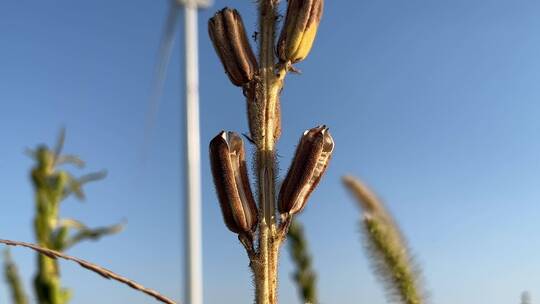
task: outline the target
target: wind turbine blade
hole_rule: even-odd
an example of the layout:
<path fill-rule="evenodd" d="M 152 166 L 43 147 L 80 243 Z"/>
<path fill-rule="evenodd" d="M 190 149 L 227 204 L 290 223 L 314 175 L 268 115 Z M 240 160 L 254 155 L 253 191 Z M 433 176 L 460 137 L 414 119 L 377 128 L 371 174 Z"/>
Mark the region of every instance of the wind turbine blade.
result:
<path fill-rule="evenodd" d="M 146 120 L 143 150 L 145 152 L 149 145 L 152 131 L 159 108 L 160 101 L 163 93 L 164 85 L 174 43 L 176 37 L 175 32 L 179 17 L 179 10 L 174 0 L 171 4 L 164 28 L 160 44 L 159 51 L 156 63 L 152 88 Z M 143 159 L 144 157 L 146 153 L 143 153 Z"/>
<path fill-rule="evenodd" d="M 63 148 L 65 140 L 66 132 L 65 127 L 62 127 L 59 133 L 58 139 L 56 145 L 54 149 L 54 154 L 53 167 L 55 166 Z"/>
<path fill-rule="evenodd" d="M 32 149 L 28 148 L 26 148 L 24 152 L 24 154 L 28 156 L 33 159 L 36 159 L 36 151 Z"/>

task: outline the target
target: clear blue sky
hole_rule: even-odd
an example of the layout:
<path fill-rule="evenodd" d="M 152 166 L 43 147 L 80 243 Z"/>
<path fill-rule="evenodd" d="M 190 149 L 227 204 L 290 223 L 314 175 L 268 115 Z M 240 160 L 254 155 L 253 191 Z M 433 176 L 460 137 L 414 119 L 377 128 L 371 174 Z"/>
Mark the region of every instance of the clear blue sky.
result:
<path fill-rule="evenodd" d="M 348 172 L 362 177 L 383 197 L 399 221 L 422 268 L 432 304 L 490 303 L 495 304 L 518 303 L 521 290 L 530 290 L 534 301 L 540 297 L 540 245 L 536 236 L 540 231 L 540 118 L 540 17 L 540 2 L 530 0 L 362 1 L 328 1 L 316 44 L 307 61 L 298 65 L 304 75 L 288 77 L 282 98 L 283 134 L 278 147 L 283 175 L 302 130 L 324 123 L 330 126 L 336 142 L 335 154 L 327 173 L 301 217 L 306 227 L 319 278 L 321 303 L 385 303 L 384 292 L 371 273 L 359 239 L 358 210 L 340 184 L 340 176 Z M 70 200 L 64 203 L 61 216 L 79 218 L 92 227 L 128 219 L 128 227 L 122 234 L 74 248 L 70 253 L 106 266 L 181 301 L 182 285 L 181 131 L 181 45 L 178 41 L 157 120 L 144 162 L 144 124 L 159 39 L 168 6 L 166 0 L 22 1 L 0 2 L 0 156 L 0 237 L 32 241 L 33 194 L 27 174 L 33 162 L 23 154 L 24 149 L 42 142 L 52 143 L 61 125 L 68 128 L 66 151 L 80 154 L 88 163 L 88 170 L 109 169 L 108 179 L 88 186 L 86 203 Z M 234 234 L 225 229 L 211 183 L 206 146 L 210 139 L 221 130 L 247 131 L 243 100 L 240 90 L 230 85 L 206 35 L 206 20 L 218 9 L 227 5 L 239 8 L 249 29 L 255 29 L 254 1 L 216 1 L 214 7 L 200 13 L 201 106 L 203 155 L 203 191 L 205 303 L 251 303 L 250 275 L 246 257 Z M 62 263 L 63 284 L 74 289 L 73 303 L 154 303 L 151 299 L 67 263 Z M 282 253 L 280 298 L 282 303 L 298 303 L 289 273 L 291 268 L 287 252 Z M 29 287 L 34 268 L 34 254 L 17 248 L 13 252 Z M 7 302 L 6 288 L 0 285 L 0 302 Z"/>

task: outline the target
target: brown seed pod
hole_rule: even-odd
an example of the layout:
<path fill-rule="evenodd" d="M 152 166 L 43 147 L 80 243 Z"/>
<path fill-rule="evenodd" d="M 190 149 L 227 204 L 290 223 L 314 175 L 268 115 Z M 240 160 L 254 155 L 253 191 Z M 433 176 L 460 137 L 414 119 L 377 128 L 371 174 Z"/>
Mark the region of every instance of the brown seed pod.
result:
<path fill-rule="evenodd" d="M 324 0 L 289 0 L 285 20 L 279 39 L 277 47 L 277 54 L 282 62 L 290 62 L 295 63 L 306 58 L 311 49 L 317 33 L 318 28 L 323 12 Z"/>
<path fill-rule="evenodd" d="M 258 66 L 256 58 L 250 45 L 245 30 L 241 16 L 237 10 L 228 8 L 224 8 L 216 13 L 208 22 L 208 26 L 209 34 L 215 49 L 232 83 L 237 86 L 242 86 L 253 80 L 258 70 Z"/>
<path fill-rule="evenodd" d="M 304 207 L 310 194 L 316 187 L 325 171 L 334 148 L 334 142 L 332 137 L 329 132 L 327 127 L 323 125 L 309 130 L 305 131 L 296 150 L 294 158 L 280 190 L 278 201 L 278 209 L 281 214 L 288 213 L 295 214 L 301 211 Z"/>
<path fill-rule="evenodd" d="M 210 155 L 211 167 L 215 186 L 226 226 L 233 232 L 238 233 L 247 232 L 255 230 L 257 222 L 257 209 L 250 186 L 245 159 L 244 145 L 241 136 L 234 132 L 227 132 L 223 131 L 210 142 Z"/>

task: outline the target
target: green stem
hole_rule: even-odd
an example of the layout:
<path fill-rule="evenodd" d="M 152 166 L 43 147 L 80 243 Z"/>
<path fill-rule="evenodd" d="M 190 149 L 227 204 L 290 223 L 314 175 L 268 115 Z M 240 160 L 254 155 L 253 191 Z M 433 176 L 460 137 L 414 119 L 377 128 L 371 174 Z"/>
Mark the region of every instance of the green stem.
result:
<path fill-rule="evenodd" d="M 317 304 L 316 272 L 313 268 L 312 261 L 303 227 L 297 220 L 293 220 L 293 221 L 288 232 L 288 241 L 290 254 L 295 266 L 295 271 L 293 277 L 296 283 L 298 291 L 303 303 Z"/>
<path fill-rule="evenodd" d="M 28 300 L 26 295 L 24 291 L 23 285 L 20 278 L 17 267 L 11 258 L 10 252 L 6 248 L 4 258 L 4 265 L 5 277 L 12 294 L 12 299 L 14 304 L 27 304 Z"/>
<path fill-rule="evenodd" d="M 34 226 L 36 238 L 39 245 L 46 248 L 54 249 L 54 241 L 51 237 L 58 221 L 58 213 L 59 205 L 63 195 L 67 178 L 66 174 L 60 173 L 56 174 L 45 166 L 38 166 L 32 173 L 36 194 L 36 216 L 34 222 Z M 57 261 L 48 257 L 39 254 L 37 257 L 38 270 L 34 280 L 34 286 L 39 304 L 64 304 L 68 302 L 70 295 L 68 290 L 61 288 Z"/>

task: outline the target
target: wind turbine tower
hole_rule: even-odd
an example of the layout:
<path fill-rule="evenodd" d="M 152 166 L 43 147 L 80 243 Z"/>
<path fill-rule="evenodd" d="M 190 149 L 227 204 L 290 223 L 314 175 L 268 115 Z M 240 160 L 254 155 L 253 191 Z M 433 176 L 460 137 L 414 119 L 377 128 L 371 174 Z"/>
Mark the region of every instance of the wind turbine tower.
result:
<path fill-rule="evenodd" d="M 210 0 L 176 0 L 183 8 L 184 13 L 185 63 L 185 146 L 186 151 L 185 168 L 185 213 L 185 286 L 186 304 L 202 304 L 202 249 L 201 214 L 201 186 L 200 163 L 200 141 L 199 118 L 199 86 L 198 63 L 198 9 L 212 5 Z"/>

